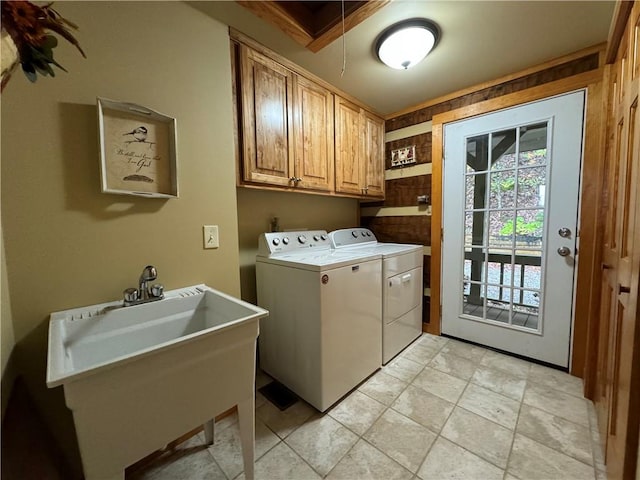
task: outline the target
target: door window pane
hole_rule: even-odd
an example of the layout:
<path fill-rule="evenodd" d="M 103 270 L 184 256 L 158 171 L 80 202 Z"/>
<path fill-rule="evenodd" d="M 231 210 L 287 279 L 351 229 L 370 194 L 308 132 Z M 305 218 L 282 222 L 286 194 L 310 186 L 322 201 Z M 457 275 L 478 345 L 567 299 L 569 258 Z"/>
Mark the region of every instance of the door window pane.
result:
<path fill-rule="evenodd" d="M 546 167 L 532 167 L 530 168 L 522 168 L 518 169 L 517 178 L 517 207 L 522 208 L 534 208 L 544 205 L 544 195 L 546 184 Z"/>
<path fill-rule="evenodd" d="M 467 138 L 467 161 L 466 159 L 467 167 L 467 171 L 471 171 L 478 172 L 487 170 L 489 157 L 489 134 L 485 134 L 474 137 Z"/>
<path fill-rule="evenodd" d="M 547 122 L 520 127 L 519 137 L 520 151 L 518 158 L 518 166 L 528 166 L 545 165 L 547 162 Z"/>

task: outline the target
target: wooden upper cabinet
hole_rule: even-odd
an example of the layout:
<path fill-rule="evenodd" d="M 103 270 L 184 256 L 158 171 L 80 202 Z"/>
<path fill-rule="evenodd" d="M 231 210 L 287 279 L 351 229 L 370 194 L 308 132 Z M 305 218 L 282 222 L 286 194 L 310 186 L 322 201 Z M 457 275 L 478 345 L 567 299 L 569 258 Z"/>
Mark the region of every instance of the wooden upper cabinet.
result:
<path fill-rule="evenodd" d="M 294 175 L 294 151 L 292 129 L 292 111 L 293 73 L 277 63 L 244 45 L 240 45 L 242 118 L 243 179 L 246 181 L 274 185 L 289 186 Z"/>
<path fill-rule="evenodd" d="M 355 103 L 340 96 L 338 91 L 322 80 L 298 68 L 290 62 L 243 38 L 232 43 L 234 97 L 238 114 L 238 186 L 295 190 L 377 199 L 384 197 L 384 121 Z"/>
<path fill-rule="evenodd" d="M 363 195 L 363 188 L 364 166 L 361 158 L 363 150 L 363 132 L 360 107 L 336 95 L 335 100 L 335 164 L 336 192 Z"/>
<path fill-rule="evenodd" d="M 336 95 L 335 107 L 336 111 L 336 191 L 361 195 L 367 197 L 384 198 L 384 120 Z"/>
<path fill-rule="evenodd" d="M 368 112 L 364 111 L 364 146 L 363 159 L 365 175 L 364 192 L 367 197 L 384 197 L 385 190 L 384 137 L 384 120 Z"/>
<path fill-rule="evenodd" d="M 333 120 L 334 116 L 333 95 L 330 91 L 300 76 L 294 76 L 295 93 L 293 107 L 294 114 L 295 178 L 295 187 L 326 191 L 334 191 L 334 133 Z"/>

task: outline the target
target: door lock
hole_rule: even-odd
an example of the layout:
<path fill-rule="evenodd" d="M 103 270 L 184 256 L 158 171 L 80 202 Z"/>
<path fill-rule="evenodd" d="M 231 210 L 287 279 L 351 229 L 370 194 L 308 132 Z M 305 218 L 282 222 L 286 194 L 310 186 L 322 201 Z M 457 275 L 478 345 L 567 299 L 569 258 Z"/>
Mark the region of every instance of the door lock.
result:
<path fill-rule="evenodd" d="M 563 227 L 558 230 L 559 237 L 568 238 L 571 236 L 571 231 L 569 228 Z"/>
<path fill-rule="evenodd" d="M 557 253 L 561 256 L 565 257 L 569 255 L 571 252 L 571 251 L 568 247 L 564 246 L 563 247 L 559 247 L 557 250 Z"/>

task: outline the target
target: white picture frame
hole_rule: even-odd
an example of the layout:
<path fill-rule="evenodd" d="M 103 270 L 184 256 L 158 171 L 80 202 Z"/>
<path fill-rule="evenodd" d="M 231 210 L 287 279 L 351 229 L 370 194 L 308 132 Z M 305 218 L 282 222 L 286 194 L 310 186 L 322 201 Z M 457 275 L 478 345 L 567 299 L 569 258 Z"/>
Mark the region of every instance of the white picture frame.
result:
<path fill-rule="evenodd" d="M 177 141 L 176 119 L 137 104 L 121 102 L 98 97 L 97 104 L 99 130 L 101 191 L 105 193 L 131 195 L 152 198 L 178 198 L 178 177 L 176 151 Z"/>

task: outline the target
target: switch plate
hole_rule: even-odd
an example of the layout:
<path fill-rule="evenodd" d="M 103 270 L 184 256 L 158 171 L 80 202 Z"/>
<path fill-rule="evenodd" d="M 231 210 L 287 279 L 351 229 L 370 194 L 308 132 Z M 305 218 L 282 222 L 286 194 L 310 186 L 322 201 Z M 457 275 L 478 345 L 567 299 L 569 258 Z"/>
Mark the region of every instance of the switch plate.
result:
<path fill-rule="evenodd" d="M 207 249 L 218 248 L 219 246 L 219 240 L 218 225 L 203 225 L 203 248 Z"/>

